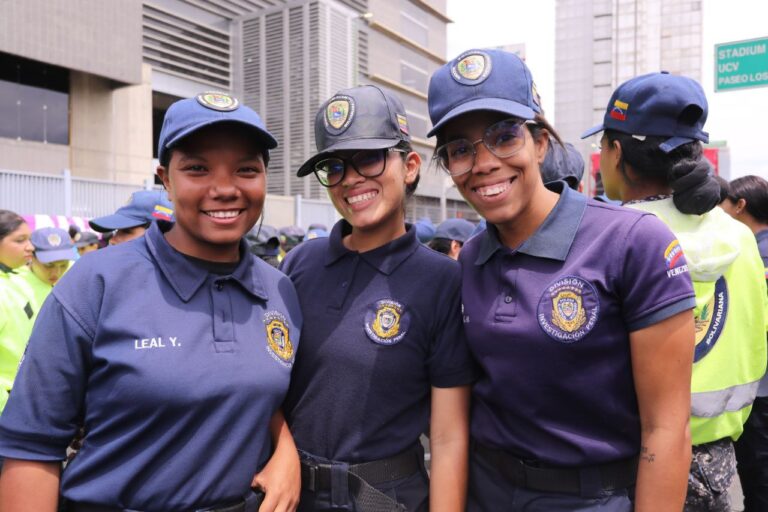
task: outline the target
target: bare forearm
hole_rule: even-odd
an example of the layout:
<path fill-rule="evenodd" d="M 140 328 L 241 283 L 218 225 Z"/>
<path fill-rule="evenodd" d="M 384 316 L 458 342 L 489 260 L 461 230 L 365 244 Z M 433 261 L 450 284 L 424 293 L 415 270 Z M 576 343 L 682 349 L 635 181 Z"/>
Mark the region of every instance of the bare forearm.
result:
<path fill-rule="evenodd" d="M 431 449 L 430 502 L 430 508 L 431 512 L 456 511 L 463 511 L 465 506 L 468 468 L 468 440 L 464 438 L 438 444 L 433 442 Z"/>
<path fill-rule="evenodd" d="M 670 511 L 679 512 L 683 507 L 686 495 L 691 456 L 691 444 L 688 426 L 683 430 L 664 430 L 658 429 L 643 436 L 637 478 L 635 508 L 635 512 L 661 512 Z"/>
<path fill-rule="evenodd" d="M 3 463 L 2 473 L 0 477 L 0 509 L 4 512 L 23 512 L 27 511 L 46 512 L 55 512 L 57 508 L 59 491 L 60 462 L 40 462 L 6 459 Z"/>

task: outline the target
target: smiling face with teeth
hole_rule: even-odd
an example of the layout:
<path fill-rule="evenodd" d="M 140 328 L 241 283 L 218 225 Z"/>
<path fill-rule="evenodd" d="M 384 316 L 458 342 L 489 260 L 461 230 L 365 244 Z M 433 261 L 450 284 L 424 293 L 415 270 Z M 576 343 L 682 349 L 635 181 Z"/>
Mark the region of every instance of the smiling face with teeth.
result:
<path fill-rule="evenodd" d="M 406 186 L 414 183 L 418 177 L 421 161 L 417 153 L 386 152 L 385 170 L 381 175 L 371 178 L 362 176 L 351 168 L 347 169 L 343 179 L 339 184 L 328 189 L 328 194 L 336 209 L 353 228 L 350 240 L 345 241 L 349 247 L 359 251 L 372 249 L 385 244 L 405 234 L 405 214 L 404 203 L 406 199 Z M 338 157 L 349 158 L 355 151 L 338 153 Z"/>
<path fill-rule="evenodd" d="M 544 187 L 539 167 L 546 154 L 549 138 L 546 130 L 541 130 L 538 137 L 534 139 L 527 126 L 524 130 L 525 145 L 510 157 L 499 158 L 494 155 L 481 143 L 475 145 L 476 154 L 474 165 L 470 171 L 452 178 L 458 190 L 476 211 L 499 229 L 503 242 L 509 246 L 516 247 L 535 231 L 555 204 L 558 196 Z M 462 138 L 472 141 L 480 140 L 489 126 L 509 118 L 508 114 L 489 111 L 473 111 L 457 117 L 445 124 L 438 134 L 438 146 Z"/>
<path fill-rule="evenodd" d="M 171 245 L 184 254 L 209 261 L 238 261 L 240 240 L 253 226 L 261 214 L 265 197 L 266 181 L 266 169 L 263 155 L 264 149 L 249 130 L 234 124 L 218 123 L 201 129 L 184 139 L 174 148 L 167 168 L 160 166 L 157 171 L 174 206 L 175 225 L 166 234 L 166 238 Z"/>

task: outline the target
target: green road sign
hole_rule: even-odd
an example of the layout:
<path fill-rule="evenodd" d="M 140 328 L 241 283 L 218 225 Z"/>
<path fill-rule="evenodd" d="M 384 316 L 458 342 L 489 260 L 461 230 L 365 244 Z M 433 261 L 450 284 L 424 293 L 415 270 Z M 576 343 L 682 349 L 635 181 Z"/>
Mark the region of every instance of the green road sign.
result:
<path fill-rule="evenodd" d="M 741 41 L 719 44 L 715 46 L 715 92 L 736 89 L 741 89 L 753 87 L 768 86 L 768 37 L 764 38 Z"/>

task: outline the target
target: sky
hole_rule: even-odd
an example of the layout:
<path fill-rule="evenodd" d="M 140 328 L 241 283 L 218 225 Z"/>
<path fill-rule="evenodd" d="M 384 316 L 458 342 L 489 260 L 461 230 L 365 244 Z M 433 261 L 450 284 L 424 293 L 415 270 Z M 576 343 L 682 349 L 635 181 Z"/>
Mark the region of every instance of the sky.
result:
<path fill-rule="evenodd" d="M 768 37 L 768 0 L 701 0 L 704 14 L 702 84 L 708 99 L 710 109 L 706 127 L 712 141 L 726 140 L 730 148 L 731 168 L 731 179 L 748 174 L 758 174 L 768 179 L 768 87 L 714 93 L 714 44 L 764 37 Z M 448 0 L 447 14 L 455 22 L 448 25 L 447 50 L 449 59 L 470 48 L 522 43 L 526 44 L 526 62 L 531 70 L 549 119 L 556 125 L 557 121 L 554 109 L 555 13 L 555 0 Z"/>

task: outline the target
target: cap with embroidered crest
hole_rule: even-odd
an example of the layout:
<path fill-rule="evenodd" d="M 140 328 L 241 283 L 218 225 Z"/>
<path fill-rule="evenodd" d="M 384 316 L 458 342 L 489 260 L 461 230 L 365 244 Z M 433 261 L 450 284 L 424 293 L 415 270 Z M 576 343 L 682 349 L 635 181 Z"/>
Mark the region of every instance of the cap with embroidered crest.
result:
<path fill-rule="evenodd" d="M 89 224 L 92 229 L 101 233 L 122 229 L 127 229 L 143 225 L 155 220 L 173 221 L 173 205 L 169 200 L 165 191 L 151 190 L 142 190 L 133 193 L 128 203 L 112 214 L 90 220 Z"/>
<path fill-rule="evenodd" d="M 529 120 L 541 113 L 540 100 L 529 69 L 518 56 L 505 51 L 492 49 L 474 49 L 464 52 L 437 70 L 430 79 L 428 95 L 428 106 L 433 128 L 427 135 L 431 137 L 447 122 L 465 113 L 481 110 L 497 111 L 518 118 Z"/>
<path fill-rule="evenodd" d="M 31 234 L 30 241 L 34 247 L 35 258 L 42 263 L 47 264 L 55 261 L 68 260 L 74 260 L 75 256 L 74 245 L 67 231 L 60 228 L 49 227 L 37 229 Z"/>
<path fill-rule="evenodd" d="M 232 122 L 241 124 L 253 130 L 268 150 L 277 147 L 277 141 L 267 130 L 260 116 L 251 108 L 241 104 L 237 98 L 226 93 L 220 92 L 202 92 L 195 97 L 180 100 L 172 104 L 166 112 L 159 138 L 158 147 L 158 159 L 162 162 L 167 149 L 171 148 L 183 139 L 200 129 L 220 122 Z"/>
<path fill-rule="evenodd" d="M 297 176 L 301 177 L 312 173 L 315 163 L 336 151 L 351 150 L 385 149 L 411 140 L 406 112 L 402 103 L 396 96 L 373 85 L 365 85 L 353 88 L 341 90 L 323 104 L 316 114 L 315 123 L 315 141 L 318 153 L 305 162 L 298 170 Z"/>
<path fill-rule="evenodd" d="M 603 123 L 588 130 L 582 134 L 581 138 L 585 138 L 606 129 L 610 129 L 636 136 L 649 136 L 668 137 L 659 147 L 665 152 L 669 152 L 682 145 L 696 140 L 703 142 L 709 142 L 709 135 L 703 129 L 708 113 L 708 103 L 703 89 L 699 83 L 691 78 L 675 75 L 664 71 L 639 76 L 626 81 L 615 90 L 610 99 L 604 116 Z"/>

